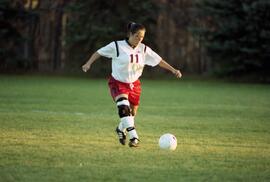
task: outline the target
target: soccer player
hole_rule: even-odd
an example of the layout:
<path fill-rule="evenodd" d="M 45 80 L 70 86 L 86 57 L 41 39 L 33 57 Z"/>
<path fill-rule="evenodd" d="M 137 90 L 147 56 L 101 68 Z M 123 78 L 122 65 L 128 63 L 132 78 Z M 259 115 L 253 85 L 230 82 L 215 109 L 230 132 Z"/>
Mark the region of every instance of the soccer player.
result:
<path fill-rule="evenodd" d="M 141 88 L 139 78 L 142 74 L 144 66 L 148 65 L 153 67 L 157 65 L 173 73 L 178 79 L 182 76 L 181 72 L 170 65 L 149 47 L 142 43 L 146 30 L 142 24 L 134 23 L 133 22 L 128 24 L 127 29 L 127 38 L 123 40 L 114 41 L 96 51 L 82 67 L 83 72 L 87 72 L 95 61 L 102 56 L 109 58 L 111 58 L 112 64 L 112 72 L 108 82 L 111 95 L 117 106 L 120 119 L 120 122 L 115 131 L 118 135 L 119 141 L 124 146 L 126 142 L 126 137 L 128 134 L 129 140 L 129 147 L 138 147 L 139 139 L 134 123 L 134 118 L 138 109 L 140 100 Z"/>

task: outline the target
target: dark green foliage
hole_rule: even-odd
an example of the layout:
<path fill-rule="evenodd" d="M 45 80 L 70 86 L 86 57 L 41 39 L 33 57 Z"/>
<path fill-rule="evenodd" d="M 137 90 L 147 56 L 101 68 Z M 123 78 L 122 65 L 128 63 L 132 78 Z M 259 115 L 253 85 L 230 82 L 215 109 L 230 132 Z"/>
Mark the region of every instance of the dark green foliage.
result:
<path fill-rule="evenodd" d="M 0 71 L 13 71 L 19 69 L 26 69 L 30 66 L 29 60 L 24 59 L 24 52 L 23 45 L 27 38 L 27 37 L 23 35 L 23 31 L 27 25 L 27 20 L 29 17 L 29 13 L 27 13 L 21 3 L 13 3 L 7 0 L 0 0 L 0 57 Z"/>
<path fill-rule="evenodd" d="M 65 11 L 69 13 L 69 19 L 67 27 L 67 34 L 66 38 L 68 46 L 69 52 L 68 66 L 75 67 L 76 68 L 85 62 L 94 51 L 114 40 L 120 40 L 126 37 L 126 26 L 129 21 L 132 21 L 144 24 L 147 28 L 147 32 L 152 32 L 152 26 L 156 21 L 156 6 L 151 1 L 127 0 L 118 1 L 110 0 L 94 0 L 88 1 L 78 0 L 68 5 Z M 96 63 L 92 73 L 96 75 L 104 75 L 104 71 L 108 73 L 110 64 L 102 64 Z M 148 40 L 153 40 L 153 34 L 149 33 L 146 37 L 145 42 L 152 45 L 154 44 Z"/>
<path fill-rule="evenodd" d="M 217 71 L 223 75 L 240 76 L 250 76 L 255 77 L 261 81 L 267 81 L 270 77 L 270 71 L 269 73 L 270 66 L 269 62 L 270 58 L 270 2 L 266 0 L 229 0 L 225 1 L 213 0 L 202 0 L 196 5 L 200 15 L 200 24 L 194 32 L 201 36 L 204 40 L 214 64 Z"/>
<path fill-rule="evenodd" d="M 14 59 L 14 52 L 13 45 L 19 37 L 18 33 L 12 25 L 11 23 L 10 25 L 10 20 L 13 16 L 13 13 L 10 6 L 8 1 L 6 0 L 0 0 L 0 46 L 0 59 L 1 61 L 0 65 L 0 69 L 7 67 L 7 64 L 12 62 L 10 61 Z"/>

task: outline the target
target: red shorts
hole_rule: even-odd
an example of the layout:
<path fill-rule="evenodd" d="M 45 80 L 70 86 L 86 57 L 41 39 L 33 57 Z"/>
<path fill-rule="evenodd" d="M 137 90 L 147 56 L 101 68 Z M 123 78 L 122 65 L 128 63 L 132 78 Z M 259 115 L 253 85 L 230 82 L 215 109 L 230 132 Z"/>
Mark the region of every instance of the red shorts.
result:
<path fill-rule="evenodd" d="M 136 82 L 130 83 L 124 83 L 117 80 L 116 80 L 111 76 L 109 79 L 108 83 L 110 90 L 111 95 L 113 98 L 113 99 L 117 96 L 121 94 L 125 94 L 128 95 L 128 99 L 130 103 L 131 104 L 135 106 L 139 105 L 140 99 L 141 89 L 141 85 L 139 80 L 134 81 Z"/>

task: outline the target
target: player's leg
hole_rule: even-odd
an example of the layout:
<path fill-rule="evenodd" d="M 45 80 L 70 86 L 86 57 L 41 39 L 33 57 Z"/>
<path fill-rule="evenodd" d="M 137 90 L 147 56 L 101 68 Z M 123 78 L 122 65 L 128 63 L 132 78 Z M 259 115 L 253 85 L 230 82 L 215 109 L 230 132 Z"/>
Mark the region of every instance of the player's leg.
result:
<path fill-rule="evenodd" d="M 137 105 L 130 104 L 131 112 L 132 118 L 133 116 L 134 124 L 134 129 L 136 132 L 135 127 L 136 129 L 135 124 L 135 118 L 137 111 L 137 110 L 139 106 Z M 131 139 L 130 138 L 129 146 L 137 146 L 138 144 L 138 140 L 139 142 L 138 138 L 139 137 Z"/>
<path fill-rule="evenodd" d="M 115 98 L 118 109 L 118 113 L 120 118 L 120 123 L 117 130 L 120 131 L 124 132 L 125 128 L 129 136 L 130 141 L 131 141 L 132 141 L 132 146 L 130 142 L 129 146 L 132 147 L 137 147 L 138 141 L 138 137 L 137 133 L 135 129 L 134 122 L 134 118 L 132 115 L 129 101 L 127 97 L 123 97 L 125 96 L 123 94 L 121 98 L 121 96 L 118 96 Z M 123 144 L 125 143 L 123 141 L 119 141 Z M 119 137 L 120 139 L 120 136 Z"/>
<path fill-rule="evenodd" d="M 134 105 L 130 104 L 131 110 L 132 117 L 133 115 L 135 117 L 137 113 L 138 108 L 139 106 L 138 105 Z"/>
<path fill-rule="evenodd" d="M 128 95 L 126 94 L 121 94 L 117 96 L 114 98 L 114 99 L 117 104 L 117 100 L 120 98 L 127 98 L 128 100 Z M 123 132 L 125 132 L 125 129 L 122 122 L 120 120 L 119 126 L 118 124 L 118 129 L 122 131 Z"/>
<path fill-rule="evenodd" d="M 135 118 L 137 111 L 137 110 L 139 106 L 140 98 L 141 91 L 140 82 L 138 79 L 137 81 L 133 83 L 133 88 L 129 93 L 129 99 L 131 111 L 131 114 L 133 118 L 133 122 L 135 122 L 134 116 Z M 137 146 L 138 144 L 138 137 L 136 138 L 130 139 L 129 146 L 133 146 L 133 145 Z M 135 127 L 135 123 L 132 129 L 136 132 Z"/>
<path fill-rule="evenodd" d="M 126 141 L 126 128 L 125 128 L 122 120 L 121 119 L 120 117 L 120 121 L 117 127 L 116 126 L 116 130 L 115 130 L 119 138 L 119 142 L 123 145 L 125 145 Z M 123 98 L 127 99 L 128 97 L 128 95 L 126 94 L 121 94 L 117 96 L 114 99 L 117 105 L 117 101 L 121 98 Z"/>
<path fill-rule="evenodd" d="M 120 98 L 122 97 L 124 98 L 128 98 L 128 94 L 125 94 L 124 90 L 123 92 L 123 85 L 112 77 L 110 77 L 108 81 L 108 85 L 110 89 L 110 92 L 112 97 L 115 102 Z M 119 138 L 119 142 L 123 145 L 125 145 L 126 141 L 126 131 L 123 125 L 123 123 L 124 122 L 120 121 L 118 126 L 116 128 L 116 130 L 115 130 Z"/>

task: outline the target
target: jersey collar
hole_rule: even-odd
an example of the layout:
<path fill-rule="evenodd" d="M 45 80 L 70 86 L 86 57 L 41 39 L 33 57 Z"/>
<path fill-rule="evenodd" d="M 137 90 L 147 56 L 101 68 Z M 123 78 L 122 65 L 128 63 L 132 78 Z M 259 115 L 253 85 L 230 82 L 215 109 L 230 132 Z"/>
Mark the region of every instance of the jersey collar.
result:
<path fill-rule="evenodd" d="M 128 45 L 133 49 L 137 48 L 133 46 L 128 42 L 128 38 L 125 39 L 125 40 Z"/>

